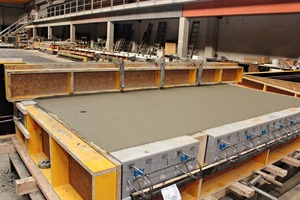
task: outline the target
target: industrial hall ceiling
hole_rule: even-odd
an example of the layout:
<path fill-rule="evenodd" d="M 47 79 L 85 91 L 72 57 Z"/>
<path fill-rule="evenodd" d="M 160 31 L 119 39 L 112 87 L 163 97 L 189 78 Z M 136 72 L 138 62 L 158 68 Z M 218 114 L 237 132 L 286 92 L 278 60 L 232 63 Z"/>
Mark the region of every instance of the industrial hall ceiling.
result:
<path fill-rule="evenodd" d="M 0 3 L 14 3 L 23 4 L 31 1 L 33 0 L 0 0 Z"/>

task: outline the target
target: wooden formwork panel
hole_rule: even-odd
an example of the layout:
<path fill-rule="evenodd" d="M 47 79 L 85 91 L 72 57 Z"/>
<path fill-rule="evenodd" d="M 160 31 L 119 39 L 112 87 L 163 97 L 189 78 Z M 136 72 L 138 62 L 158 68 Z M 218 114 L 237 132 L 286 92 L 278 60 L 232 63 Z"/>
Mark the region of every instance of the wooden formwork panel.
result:
<path fill-rule="evenodd" d="M 78 72 L 74 73 L 74 92 L 96 91 L 103 90 L 109 90 L 116 89 L 116 83 L 117 77 L 116 72 L 112 71 L 108 71 L 106 72 Z"/>
<path fill-rule="evenodd" d="M 92 200 L 92 175 L 87 172 L 73 157 L 69 155 L 68 157 L 69 163 L 69 181 L 70 183 L 80 196 L 87 200 Z"/>
<path fill-rule="evenodd" d="M 216 81 L 216 77 L 215 77 L 217 70 L 215 69 L 207 69 L 203 70 L 203 73 L 201 82 L 204 83 L 209 83 L 214 82 Z"/>
<path fill-rule="evenodd" d="M 264 86 L 263 84 L 252 81 L 247 79 L 243 79 L 241 85 L 251 88 L 256 89 L 263 90 Z"/>
<path fill-rule="evenodd" d="M 238 80 L 238 69 L 223 69 L 222 74 L 222 82 L 234 81 Z"/>
<path fill-rule="evenodd" d="M 41 73 L 39 74 L 11 74 L 10 78 L 11 94 L 13 98 L 25 96 L 43 95 L 48 94 L 59 94 L 66 93 L 68 89 L 67 73 Z"/>
<path fill-rule="evenodd" d="M 190 83 L 189 79 L 190 71 L 188 70 L 166 70 L 165 73 L 164 85 L 179 85 L 188 84 Z"/>
<path fill-rule="evenodd" d="M 142 71 L 125 71 L 124 77 L 125 79 L 124 84 L 125 82 L 125 88 L 129 88 L 148 87 L 152 87 L 156 86 L 157 72 L 158 71 L 150 70 L 146 70 Z"/>
<path fill-rule="evenodd" d="M 177 63 L 167 64 L 164 70 L 157 65 L 145 63 L 129 63 L 125 62 L 124 70 L 120 64 L 107 63 L 99 64 L 80 64 L 75 65 L 71 64 L 19 65 L 5 65 L 5 70 L 6 98 L 10 101 L 16 101 L 20 100 L 71 94 L 76 93 L 84 94 L 85 93 L 95 93 L 104 91 L 108 92 L 113 91 L 119 91 L 123 90 L 123 76 L 124 78 L 124 88 L 141 90 L 147 88 L 159 88 L 162 81 L 164 87 L 171 87 L 191 85 L 196 85 L 198 68 L 190 63 Z M 202 75 L 202 83 L 207 84 L 215 84 L 223 82 L 237 83 L 241 81 L 241 76 L 242 68 L 233 66 L 224 68 L 220 67 L 204 67 Z"/>
<path fill-rule="evenodd" d="M 33 113 L 26 115 L 27 129 L 30 133 L 30 138 L 24 143 L 31 158 L 34 162 L 35 168 L 41 160 L 51 160 L 51 168 L 47 169 L 39 169 L 48 182 L 56 192 L 61 199 L 116 199 L 117 197 L 117 174 L 115 165 L 108 159 L 98 152 L 97 152 L 86 143 L 77 137 L 61 124 L 43 111 L 36 108 L 37 110 L 34 109 Z M 56 131 L 58 131 L 59 135 L 56 135 Z M 103 188 L 99 188 L 101 185 Z"/>
<path fill-rule="evenodd" d="M 276 93 L 290 96 L 294 96 L 295 94 L 291 92 L 290 92 L 280 89 L 270 86 L 266 86 L 266 91 Z"/>

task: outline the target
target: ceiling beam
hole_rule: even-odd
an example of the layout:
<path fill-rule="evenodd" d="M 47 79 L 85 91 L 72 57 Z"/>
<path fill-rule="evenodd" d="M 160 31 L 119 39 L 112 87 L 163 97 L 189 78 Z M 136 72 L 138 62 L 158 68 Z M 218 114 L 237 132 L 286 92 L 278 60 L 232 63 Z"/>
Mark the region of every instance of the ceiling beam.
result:
<path fill-rule="evenodd" d="M 23 4 L 31 1 L 33 0 L 0 0 L 0 3 L 12 3 Z"/>

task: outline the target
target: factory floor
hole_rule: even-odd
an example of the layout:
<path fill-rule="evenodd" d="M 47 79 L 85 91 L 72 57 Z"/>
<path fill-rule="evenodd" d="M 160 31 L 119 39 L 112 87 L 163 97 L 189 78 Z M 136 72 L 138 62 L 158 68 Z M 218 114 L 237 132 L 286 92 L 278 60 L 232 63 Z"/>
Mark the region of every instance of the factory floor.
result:
<path fill-rule="evenodd" d="M 0 59 L 3 58 L 22 58 L 23 60 L 23 62 L 29 63 L 48 62 L 72 62 L 74 61 L 67 60 L 59 57 L 55 55 L 53 55 L 46 53 L 41 52 L 37 50 L 32 50 L 14 49 L 0 49 Z"/>

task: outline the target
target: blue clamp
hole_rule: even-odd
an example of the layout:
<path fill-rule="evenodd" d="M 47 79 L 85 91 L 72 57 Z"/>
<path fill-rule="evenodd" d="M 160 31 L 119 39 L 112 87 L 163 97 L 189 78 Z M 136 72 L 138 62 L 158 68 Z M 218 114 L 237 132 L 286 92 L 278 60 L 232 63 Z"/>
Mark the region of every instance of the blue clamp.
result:
<path fill-rule="evenodd" d="M 220 143 L 220 147 L 219 145 L 220 150 L 223 150 L 228 146 L 224 143 Z"/>
<path fill-rule="evenodd" d="M 280 129 L 284 128 L 284 125 L 282 124 L 280 124 Z"/>
<path fill-rule="evenodd" d="M 294 121 L 290 121 L 290 125 L 294 125 L 296 123 Z"/>
<path fill-rule="evenodd" d="M 252 135 L 251 134 L 247 134 L 246 137 L 247 141 L 248 140 L 252 139 Z"/>
<path fill-rule="evenodd" d="M 261 135 L 265 135 L 267 133 L 266 129 L 264 129 L 261 131 Z"/>
<path fill-rule="evenodd" d="M 139 171 L 145 172 L 143 171 L 146 169 L 143 168 L 141 169 L 139 170 L 141 171 L 135 170 L 134 171 L 134 177 L 137 177 L 143 174 Z"/>
<path fill-rule="evenodd" d="M 186 155 L 182 155 L 181 158 L 181 162 L 189 160 L 189 156 Z"/>

